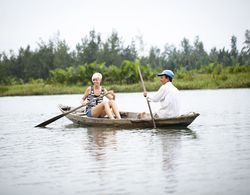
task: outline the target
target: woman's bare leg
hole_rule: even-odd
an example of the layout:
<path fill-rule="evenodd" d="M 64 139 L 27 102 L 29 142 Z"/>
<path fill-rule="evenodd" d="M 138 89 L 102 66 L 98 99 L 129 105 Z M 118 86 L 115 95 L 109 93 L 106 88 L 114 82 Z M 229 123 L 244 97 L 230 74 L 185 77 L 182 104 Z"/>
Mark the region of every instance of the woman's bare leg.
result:
<path fill-rule="evenodd" d="M 108 116 L 110 119 L 114 119 L 114 117 L 112 111 L 108 102 L 105 102 L 104 105 L 105 107 L 105 111 Z"/>
<path fill-rule="evenodd" d="M 110 100 L 109 103 L 109 104 L 113 111 L 117 119 L 121 119 L 121 117 L 117 106 L 114 100 Z"/>
<path fill-rule="evenodd" d="M 102 115 L 103 113 L 104 110 L 105 112 L 108 116 L 110 119 L 114 119 L 114 117 L 111 110 L 108 102 L 103 102 L 99 104 L 92 108 L 92 116 L 94 117 L 98 117 Z"/>

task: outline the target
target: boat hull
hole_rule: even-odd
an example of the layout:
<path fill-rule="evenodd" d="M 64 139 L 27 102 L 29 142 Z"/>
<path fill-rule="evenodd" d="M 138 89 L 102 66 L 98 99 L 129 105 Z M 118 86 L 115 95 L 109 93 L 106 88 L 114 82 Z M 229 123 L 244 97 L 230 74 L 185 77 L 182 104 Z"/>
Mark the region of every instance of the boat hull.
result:
<path fill-rule="evenodd" d="M 76 111 L 65 116 L 74 123 L 82 126 L 89 127 L 103 127 L 136 128 L 152 128 L 153 124 L 151 119 L 137 119 L 137 114 L 139 113 L 133 112 L 120 112 L 122 119 L 118 119 L 100 118 L 88 117 L 81 111 Z M 178 128 L 186 127 L 192 123 L 195 119 L 195 118 L 199 116 L 199 113 L 195 113 L 193 112 L 191 113 L 172 118 L 161 118 L 155 119 L 155 123 L 157 128 L 165 128 L 180 127 Z M 64 113 L 72 109 L 71 107 L 59 105 L 59 109 L 60 109 L 62 113 Z"/>

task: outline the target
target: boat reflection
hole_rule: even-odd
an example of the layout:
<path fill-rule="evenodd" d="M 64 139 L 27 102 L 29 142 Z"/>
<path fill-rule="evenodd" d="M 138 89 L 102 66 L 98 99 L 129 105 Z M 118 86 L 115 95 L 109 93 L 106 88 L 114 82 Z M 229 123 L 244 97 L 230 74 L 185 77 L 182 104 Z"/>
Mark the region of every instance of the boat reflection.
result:
<path fill-rule="evenodd" d="M 117 144 L 116 133 L 117 135 L 117 130 L 101 128 L 87 128 L 87 132 L 88 138 L 90 145 L 88 146 L 88 150 L 96 159 L 97 160 L 103 160 L 107 155 L 107 150 L 116 150 Z"/>
<path fill-rule="evenodd" d="M 157 138 L 157 146 L 161 143 L 163 151 L 167 150 L 172 153 L 169 149 L 174 150 L 173 145 L 177 145 L 180 140 L 182 136 L 189 137 L 189 139 L 197 139 L 197 133 L 188 128 L 178 129 L 161 129 L 163 128 L 157 129 L 118 129 L 114 128 L 96 127 L 87 127 L 87 134 L 90 145 L 88 146 L 90 151 L 91 151 L 98 161 L 105 157 L 107 150 L 118 150 L 118 148 L 124 144 L 125 140 L 130 141 L 132 135 L 138 134 L 138 137 L 135 137 L 137 144 L 135 144 L 134 147 L 138 144 L 139 145 L 142 140 L 138 140 L 136 139 L 140 139 L 141 135 L 148 137 L 153 143 Z M 172 147 L 169 147 L 170 143 Z M 148 139 L 144 141 L 149 141 Z M 176 144 L 172 144 L 173 142 Z"/>

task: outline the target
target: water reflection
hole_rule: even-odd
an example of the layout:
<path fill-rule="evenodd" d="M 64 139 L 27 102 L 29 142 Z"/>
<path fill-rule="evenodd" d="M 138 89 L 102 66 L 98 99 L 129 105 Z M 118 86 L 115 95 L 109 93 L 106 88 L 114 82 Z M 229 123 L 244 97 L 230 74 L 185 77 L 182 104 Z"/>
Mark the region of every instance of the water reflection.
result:
<path fill-rule="evenodd" d="M 105 150 L 108 148 L 113 148 L 111 149 L 116 150 L 117 145 L 116 136 L 116 130 L 99 128 L 87 128 L 87 133 L 89 141 L 88 151 L 97 159 L 95 160 L 102 160 L 105 158 L 106 154 Z"/>
<path fill-rule="evenodd" d="M 196 139 L 197 137 L 197 133 L 189 128 L 183 128 L 179 129 L 181 128 L 171 129 L 166 129 L 158 128 L 160 129 L 156 129 L 155 133 L 158 134 L 163 134 L 161 135 L 168 134 L 177 134 L 181 136 L 188 136 L 193 139 Z"/>
<path fill-rule="evenodd" d="M 86 128 L 87 132 L 88 145 L 84 144 L 85 146 L 84 150 L 86 150 L 98 163 L 98 169 L 103 173 L 99 175 L 107 175 L 111 174 L 126 180 L 126 179 L 134 176 L 134 182 L 139 182 L 146 185 L 151 188 L 160 181 L 152 181 L 149 179 L 155 176 L 164 183 L 166 192 L 174 192 L 177 187 L 176 168 L 178 168 L 178 159 L 181 154 L 182 148 L 182 142 L 183 138 L 192 140 L 197 138 L 197 133 L 188 128 L 182 129 L 135 129 L 131 130 L 121 129 L 120 130 L 109 128 L 101 128 L 90 127 Z M 124 181 L 124 183 L 133 181 Z M 107 174 L 107 170 L 112 172 L 108 173 Z"/>

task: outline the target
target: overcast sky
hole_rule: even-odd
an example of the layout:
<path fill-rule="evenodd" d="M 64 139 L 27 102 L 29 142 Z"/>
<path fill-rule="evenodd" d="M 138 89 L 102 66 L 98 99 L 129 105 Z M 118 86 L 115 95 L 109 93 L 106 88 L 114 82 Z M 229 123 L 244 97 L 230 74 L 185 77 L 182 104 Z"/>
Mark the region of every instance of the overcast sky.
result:
<path fill-rule="evenodd" d="M 103 41 L 111 34 L 115 29 L 125 42 L 129 45 L 132 39 L 141 35 L 146 47 L 155 46 L 162 48 L 167 43 L 180 47 L 181 40 L 186 36 L 192 43 L 197 35 L 199 36 L 207 51 L 214 47 L 221 48 L 225 47 L 230 49 L 230 40 L 232 35 L 236 36 L 238 40 L 238 45 L 240 49 L 244 40 L 244 34 L 246 29 L 250 29 L 250 0 L 0 0 L 0 52 L 12 49 L 15 51 L 22 46 L 31 45 L 32 49 L 37 48 L 37 43 L 41 39 L 47 42 L 50 39 L 54 37 L 57 32 L 60 32 L 60 38 L 66 40 L 71 49 L 75 49 L 75 45 L 93 29 L 100 33 Z"/>

